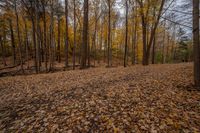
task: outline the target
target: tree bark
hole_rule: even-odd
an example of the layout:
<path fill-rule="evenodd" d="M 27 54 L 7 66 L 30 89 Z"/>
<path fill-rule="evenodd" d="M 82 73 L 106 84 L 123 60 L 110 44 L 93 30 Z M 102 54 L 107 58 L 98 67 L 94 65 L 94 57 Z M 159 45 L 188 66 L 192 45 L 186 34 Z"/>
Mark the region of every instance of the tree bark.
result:
<path fill-rule="evenodd" d="M 88 19 L 89 5 L 88 0 L 84 0 L 84 14 L 83 29 L 83 34 L 82 38 L 83 36 L 82 42 L 81 57 L 81 69 L 85 69 L 86 68 L 87 56 L 88 46 L 87 48 L 88 44 Z"/>
<path fill-rule="evenodd" d="M 8 66 L 7 65 L 6 61 L 5 56 L 4 43 L 2 43 L 6 41 L 1 39 L 3 38 L 0 36 L 0 42 L 1 48 L 1 52 L 2 56 L 1 54 L 2 58 L 2 59 L 4 66 Z M 5 39 L 5 38 L 4 37 L 4 39 Z"/>
<path fill-rule="evenodd" d="M 55 46 L 54 37 L 54 0 L 51 0 L 51 7 L 50 22 L 50 69 L 49 67 L 50 71 L 53 71 L 54 69 L 54 58 L 55 54 L 54 56 L 55 47 L 53 46 Z"/>
<path fill-rule="evenodd" d="M 65 22 L 66 30 L 65 28 L 66 33 L 65 44 L 65 67 L 68 67 L 69 63 L 68 62 L 68 46 L 69 42 L 68 31 L 68 0 L 65 0 L 65 14 L 66 24 Z"/>
<path fill-rule="evenodd" d="M 46 20 L 46 11 L 44 3 L 42 4 L 43 10 L 43 21 L 44 31 L 43 35 L 44 33 L 43 37 L 44 36 L 43 40 L 44 38 L 43 44 L 44 42 L 44 47 L 45 51 L 44 49 L 45 61 L 45 69 L 47 73 L 48 69 L 48 54 L 47 39 L 47 35 Z"/>
<path fill-rule="evenodd" d="M 15 10 L 15 14 L 16 18 L 17 28 L 16 27 L 17 31 L 17 34 L 18 38 L 19 48 L 20 62 L 21 69 L 24 73 L 23 64 L 22 51 L 22 45 L 20 32 L 19 25 L 19 18 L 17 8 L 17 1 L 15 1 L 14 6 Z"/>
<path fill-rule="evenodd" d="M 156 36 L 155 34 L 154 38 L 152 50 L 152 64 L 155 64 L 155 52 L 156 40 Z"/>
<path fill-rule="evenodd" d="M 108 43 L 108 50 L 107 48 L 108 55 L 107 53 L 108 58 L 107 56 L 108 60 L 107 58 L 108 63 L 108 67 L 112 66 L 111 65 L 111 55 L 112 57 L 111 52 L 111 4 L 110 0 L 108 0 L 108 41 L 107 39 Z"/>
<path fill-rule="evenodd" d="M 11 39 L 12 50 L 13 58 L 13 65 L 17 64 L 16 63 L 16 50 L 15 41 L 13 29 L 12 21 L 10 18 L 9 23 L 10 29 L 10 33 L 11 37 L 10 35 Z"/>
<path fill-rule="evenodd" d="M 199 0 L 193 0 L 193 37 L 194 53 L 194 79 L 195 87 L 196 85 L 199 89 L 200 87 L 200 51 L 199 36 Z"/>
<path fill-rule="evenodd" d="M 74 0 L 74 40 L 73 53 L 73 70 L 75 70 L 76 60 L 76 0 Z"/>
<path fill-rule="evenodd" d="M 125 42 L 125 47 L 124 60 L 124 67 L 127 67 L 127 57 L 128 43 L 128 0 L 126 0 L 126 29 Z"/>
<path fill-rule="evenodd" d="M 60 64 L 61 62 L 61 53 L 60 40 L 60 19 L 61 19 L 59 15 L 58 14 L 57 20 L 58 18 L 57 22 L 58 20 L 58 39 L 57 44 L 58 42 L 57 49 L 57 59 Z"/>
<path fill-rule="evenodd" d="M 133 26 L 133 30 L 132 45 L 132 65 L 135 65 L 136 61 L 136 53 L 137 49 L 136 51 L 137 39 L 137 24 L 138 26 L 137 22 L 138 24 L 137 19 L 137 4 L 134 10 L 134 6 L 133 9 L 134 15 Z"/>

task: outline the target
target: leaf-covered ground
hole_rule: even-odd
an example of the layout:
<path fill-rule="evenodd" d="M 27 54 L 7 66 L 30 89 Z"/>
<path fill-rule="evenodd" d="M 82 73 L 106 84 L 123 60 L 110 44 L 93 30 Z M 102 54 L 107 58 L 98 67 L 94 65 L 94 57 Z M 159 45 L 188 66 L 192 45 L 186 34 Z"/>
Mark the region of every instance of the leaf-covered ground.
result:
<path fill-rule="evenodd" d="M 149 132 L 153 133 L 162 132 L 200 132 L 200 91 L 195 90 L 192 86 L 192 64 L 176 64 L 174 65 L 158 65 L 145 67 L 139 66 L 124 68 L 120 67 L 116 68 L 98 68 L 86 70 L 80 70 L 47 74 L 26 76 L 6 77 L 0 79 L 0 132 L 26 132 L 30 131 L 35 132 L 95 132 Z"/>

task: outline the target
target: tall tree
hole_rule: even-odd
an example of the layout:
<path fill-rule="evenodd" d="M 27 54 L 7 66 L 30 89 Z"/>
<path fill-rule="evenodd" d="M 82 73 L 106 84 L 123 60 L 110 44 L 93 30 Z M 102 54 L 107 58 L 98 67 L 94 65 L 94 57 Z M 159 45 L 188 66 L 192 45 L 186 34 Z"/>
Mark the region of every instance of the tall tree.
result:
<path fill-rule="evenodd" d="M 61 25 L 62 15 L 63 9 L 62 11 L 63 8 L 61 2 L 58 0 L 57 0 L 55 4 L 57 4 L 53 7 L 55 7 L 55 10 L 54 11 L 57 17 L 57 25 L 58 23 L 57 28 L 57 32 L 58 30 L 57 35 L 57 60 L 60 64 L 61 62 Z"/>
<path fill-rule="evenodd" d="M 142 26 L 142 31 L 143 47 L 143 65 L 147 65 L 149 64 L 149 60 L 151 47 L 153 43 L 153 41 L 157 27 L 158 27 L 164 6 L 166 0 L 157 0 L 150 3 L 150 1 L 142 0 L 136 0 L 139 5 L 140 9 L 140 14 Z M 149 11 L 152 6 L 153 6 L 154 8 L 156 3 L 158 6 L 158 11 L 154 14 L 156 14 L 151 28 L 149 42 L 147 38 L 148 34 L 147 29 L 150 22 L 149 20 L 148 22 L 148 18 L 150 11 Z"/>
<path fill-rule="evenodd" d="M 108 38 L 107 42 L 108 40 L 107 44 L 108 42 L 107 54 L 108 52 L 107 56 L 108 60 L 107 58 L 108 64 L 107 64 L 109 68 L 112 64 L 111 61 L 112 63 L 111 58 L 112 58 L 111 55 L 112 57 L 111 50 L 112 49 L 111 42 L 111 0 L 107 0 L 108 10 L 108 37 L 106 38 Z"/>
<path fill-rule="evenodd" d="M 86 67 L 87 58 L 87 54 L 88 46 L 87 47 L 88 43 L 88 18 L 89 8 L 89 4 L 88 0 L 84 0 L 84 14 L 83 27 L 83 31 L 82 35 L 83 33 L 82 37 L 83 37 L 82 41 L 81 56 L 81 69 L 85 69 Z"/>
<path fill-rule="evenodd" d="M 44 49 L 45 58 L 45 69 L 47 73 L 48 69 L 48 53 L 47 38 L 47 26 L 46 22 L 47 24 L 46 15 L 46 8 L 47 2 L 44 0 L 41 1 L 41 2 L 43 13 L 43 32 L 44 36 L 43 34 L 44 38 L 43 36 L 44 42 L 43 40 L 44 46 L 45 51 Z"/>
<path fill-rule="evenodd" d="M 194 45 L 193 43 L 194 47 L 194 82 L 197 87 L 200 88 L 200 46 L 199 42 L 200 44 L 199 37 L 199 0 L 193 0 L 193 41 Z"/>
<path fill-rule="evenodd" d="M 73 26 L 74 30 L 74 40 L 73 53 L 73 70 L 75 70 L 76 60 L 76 0 L 73 1 L 74 7 L 74 28 Z"/>
<path fill-rule="evenodd" d="M 124 1 L 127 3 L 125 3 L 126 11 L 126 29 L 125 42 L 125 47 L 124 60 L 124 67 L 128 66 L 127 65 L 127 57 L 128 43 L 128 0 Z"/>
<path fill-rule="evenodd" d="M 65 39 L 65 67 L 68 67 L 68 49 L 69 39 L 68 35 L 69 37 L 68 28 L 68 0 L 65 0 L 65 17 L 66 21 L 65 24 L 66 29 L 65 30 L 66 34 Z"/>
<path fill-rule="evenodd" d="M 7 65 L 5 57 L 5 52 L 4 45 L 6 41 L 5 40 L 5 36 L 3 40 L 0 34 L 0 39 L 1 53 L 2 59 L 4 66 L 8 66 Z"/>
<path fill-rule="evenodd" d="M 58 12 L 57 16 L 58 28 L 57 26 L 58 30 L 58 35 L 57 48 L 57 59 L 60 64 L 61 62 L 61 46 L 60 42 L 61 36 L 60 38 L 61 30 L 60 32 L 61 27 L 60 26 L 61 20 L 61 16 Z"/>
<path fill-rule="evenodd" d="M 50 71 L 54 70 L 54 61 L 55 51 L 55 47 L 54 32 L 54 0 L 51 0 L 50 11 L 51 12 L 50 15 L 50 69 L 49 67 Z"/>
<path fill-rule="evenodd" d="M 133 20 L 134 18 L 133 23 L 132 30 L 133 28 L 132 34 L 133 32 L 132 41 L 132 65 L 135 65 L 136 61 L 136 56 L 137 48 L 136 50 L 137 40 L 137 28 L 138 24 L 137 17 L 137 3 L 133 3 L 136 5 L 133 5 L 133 10 L 132 8 L 133 14 Z"/>
<path fill-rule="evenodd" d="M 38 74 L 40 72 L 41 60 L 41 50 L 40 52 L 41 48 L 40 50 L 41 45 L 39 44 L 41 44 L 41 40 L 40 31 L 41 30 L 40 27 L 40 14 L 39 16 L 40 12 L 40 4 L 38 0 L 36 0 L 34 1 L 35 17 L 36 27 L 36 31 L 35 35 L 36 33 L 36 38 L 37 42 L 36 45 L 37 43 L 36 48 L 36 58 L 38 65 L 37 63 L 38 71 L 37 69 Z"/>
<path fill-rule="evenodd" d="M 11 40 L 12 49 L 13 59 L 13 65 L 15 65 L 16 61 L 16 48 L 14 35 L 13 28 L 12 20 L 10 18 L 9 21 L 10 32 L 11 38 L 10 36 Z"/>
<path fill-rule="evenodd" d="M 20 32 L 19 21 L 19 17 L 17 9 L 17 2 L 19 1 L 16 0 L 14 3 L 15 14 L 16 18 L 17 28 L 16 26 L 17 32 L 18 42 L 19 46 L 19 50 L 20 60 L 21 69 L 24 73 L 23 64 L 22 51 L 22 44 Z"/>

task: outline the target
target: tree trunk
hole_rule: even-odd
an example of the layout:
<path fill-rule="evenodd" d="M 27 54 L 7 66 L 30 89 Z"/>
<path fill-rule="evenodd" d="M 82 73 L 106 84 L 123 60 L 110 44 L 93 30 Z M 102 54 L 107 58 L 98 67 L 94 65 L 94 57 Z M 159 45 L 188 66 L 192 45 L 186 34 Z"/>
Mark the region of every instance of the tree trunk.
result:
<path fill-rule="evenodd" d="M 73 70 L 75 70 L 76 60 L 76 0 L 74 0 L 74 40 L 73 53 Z"/>
<path fill-rule="evenodd" d="M 40 54 L 41 56 L 40 51 L 40 42 L 41 44 L 40 39 L 40 32 L 39 34 L 40 30 L 40 28 L 39 21 L 40 23 L 39 18 L 39 12 L 38 14 L 39 8 L 39 4 L 36 0 L 35 3 L 35 10 L 36 8 L 35 14 L 36 18 L 35 16 L 36 24 L 36 41 L 37 39 L 36 48 L 36 57 L 38 70 L 38 74 L 40 71 L 41 61 Z"/>
<path fill-rule="evenodd" d="M 51 7 L 50 22 L 50 71 L 53 71 L 54 69 L 54 57 L 55 55 L 54 54 L 55 49 L 54 45 L 55 47 L 54 36 L 54 8 L 53 10 L 54 4 L 54 0 L 51 0 Z"/>
<path fill-rule="evenodd" d="M 101 27 L 100 34 L 100 41 L 99 54 L 98 62 L 100 65 L 100 60 L 102 59 L 101 56 L 102 58 L 102 53 L 103 39 L 103 19 L 101 19 L 101 23 L 100 21 L 101 25 L 100 29 Z"/>
<path fill-rule="evenodd" d="M 165 62 L 165 38 L 166 34 L 165 36 L 166 33 L 165 28 L 166 22 L 164 22 L 164 28 L 163 39 L 162 52 L 162 64 L 166 63 Z"/>
<path fill-rule="evenodd" d="M 4 43 L 2 43 L 6 41 L 1 39 L 3 38 L 0 36 L 0 42 L 1 48 L 1 52 L 2 56 L 1 54 L 2 58 L 2 59 L 4 66 L 8 66 L 7 65 L 6 61 L 5 56 Z M 5 39 L 5 38 L 4 37 L 4 39 Z"/>
<path fill-rule="evenodd" d="M 19 45 L 19 49 L 20 61 L 21 69 L 24 73 L 23 64 L 22 52 L 22 48 L 21 43 L 22 45 L 20 32 L 19 25 L 19 18 L 17 10 L 17 1 L 15 1 L 15 7 L 14 5 L 15 9 L 15 13 L 17 26 L 16 30 L 17 28 L 17 33 Z"/>
<path fill-rule="evenodd" d="M 126 0 L 126 29 L 125 42 L 125 47 L 124 60 L 124 67 L 127 67 L 127 57 L 128 43 L 128 0 Z"/>
<path fill-rule="evenodd" d="M 35 22 L 34 18 L 31 18 L 32 28 L 33 44 L 34 44 L 34 53 L 35 59 L 34 57 L 35 69 L 36 73 L 38 73 L 38 61 L 36 57 L 37 53 L 36 47 L 37 43 L 36 40 L 36 36 L 35 32 L 36 32 L 35 26 Z"/>
<path fill-rule="evenodd" d="M 57 20 L 58 18 L 57 22 L 58 20 L 58 39 L 57 44 L 58 42 L 57 49 L 57 60 L 60 64 L 61 62 L 61 54 L 60 41 L 60 19 L 61 19 L 59 15 L 58 16 Z"/>
<path fill-rule="evenodd" d="M 108 55 L 107 59 L 108 58 L 107 62 L 108 60 L 108 67 L 112 66 L 111 65 L 111 55 L 112 57 L 111 52 L 111 4 L 110 0 L 108 0 L 108 11 L 109 9 L 108 14 L 108 41 L 107 39 L 108 43 L 108 49 L 107 50 L 108 54 L 107 57 Z"/>
<path fill-rule="evenodd" d="M 154 38 L 152 50 L 152 64 L 155 64 L 155 52 L 156 40 L 156 36 L 155 34 Z"/>
<path fill-rule="evenodd" d="M 135 16 L 133 22 L 133 30 L 132 45 L 132 65 L 135 65 L 136 61 L 136 53 L 137 49 L 136 51 L 137 39 L 137 7 L 135 7 L 136 9 L 133 8 L 134 16 Z"/>
<path fill-rule="evenodd" d="M 89 5 L 88 0 L 84 0 L 84 14 L 83 29 L 83 34 L 82 38 L 83 36 L 82 42 L 81 57 L 81 69 L 85 69 L 86 67 L 87 58 L 87 54 L 88 48 L 87 49 L 88 39 L 88 15 Z"/>
<path fill-rule="evenodd" d="M 13 56 L 13 65 L 17 64 L 16 63 L 16 50 L 15 41 L 13 29 L 12 21 L 10 18 L 9 23 L 10 29 L 10 33 L 11 37 L 10 35 L 11 39 L 12 50 Z"/>
<path fill-rule="evenodd" d="M 200 87 L 200 51 L 199 36 L 199 0 L 193 0 L 193 41 L 194 45 L 193 43 L 194 47 L 194 79 L 195 87 L 196 85 L 199 89 Z"/>
<path fill-rule="evenodd" d="M 43 5 L 43 14 L 44 12 L 43 17 L 43 21 L 44 31 L 43 35 L 44 33 L 43 37 L 44 36 L 43 40 L 44 38 L 43 44 L 44 42 L 44 47 L 45 51 L 44 49 L 45 61 L 45 69 L 47 73 L 48 69 L 48 53 L 47 40 L 47 35 L 46 22 L 46 12 L 45 5 Z"/>
<path fill-rule="evenodd" d="M 87 56 L 86 54 L 88 61 L 88 67 L 92 66 L 91 65 L 91 57 L 90 59 L 91 54 L 90 41 L 90 36 L 88 34 L 88 39 L 87 46 L 88 50 L 87 48 Z"/>
<path fill-rule="evenodd" d="M 68 0 L 65 0 L 65 13 L 66 25 L 65 23 L 66 27 L 66 30 L 65 28 L 66 33 L 65 44 L 65 67 L 68 67 L 69 63 L 68 62 L 68 46 L 69 42 L 68 31 Z"/>
<path fill-rule="evenodd" d="M 147 49 L 147 40 L 145 39 L 147 39 L 146 35 L 148 35 L 146 33 L 147 29 L 146 31 L 147 28 L 145 20 L 144 19 L 146 18 L 143 18 L 142 21 L 142 27 L 143 25 L 142 31 L 143 45 L 143 65 L 148 65 L 148 61 L 147 52 L 146 47 Z"/>
<path fill-rule="evenodd" d="M 93 54 L 94 58 L 93 57 L 94 60 L 94 66 L 95 66 L 96 52 L 96 42 L 97 28 L 98 19 L 97 16 L 97 12 L 95 9 L 95 26 L 94 33 L 92 39 L 92 51 L 94 52 L 94 56 Z"/>
<path fill-rule="evenodd" d="M 29 67 L 29 53 L 28 44 L 29 46 L 28 42 L 29 44 L 28 37 L 28 31 L 27 22 L 25 18 L 23 17 L 24 22 L 25 26 L 25 40 L 24 38 L 25 49 L 26 53 L 25 51 L 26 60 L 28 63 L 28 69 Z"/>

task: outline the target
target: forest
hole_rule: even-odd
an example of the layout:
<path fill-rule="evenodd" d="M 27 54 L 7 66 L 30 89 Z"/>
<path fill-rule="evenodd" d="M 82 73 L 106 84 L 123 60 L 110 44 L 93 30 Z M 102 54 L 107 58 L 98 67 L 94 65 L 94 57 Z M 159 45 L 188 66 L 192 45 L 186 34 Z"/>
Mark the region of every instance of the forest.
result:
<path fill-rule="evenodd" d="M 69 133 L 84 132 L 112 132 L 116 133 L 131 132 L 148 132 L 152 133 L 165 132 L 200 132 L 200 51 L 199 20 L 200 16 L 199 11 L 199 0 L 86 0 L 0 0 L 0 121 L 0 132 L 65 132 Z"/>

